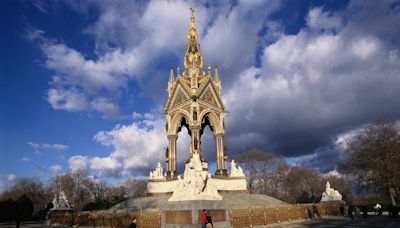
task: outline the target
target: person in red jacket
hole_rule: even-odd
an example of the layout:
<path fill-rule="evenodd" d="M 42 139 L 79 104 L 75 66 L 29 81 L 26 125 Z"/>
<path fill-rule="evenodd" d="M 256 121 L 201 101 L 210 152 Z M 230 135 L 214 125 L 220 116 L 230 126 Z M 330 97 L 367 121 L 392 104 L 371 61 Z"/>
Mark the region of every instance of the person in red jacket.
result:
<path fill-rule="evenodd" d="M 200 223 L 202 226 L 202 228 L 206 228 L 207 216 L 206 211 L 204 208 L 200 216 Z"/>

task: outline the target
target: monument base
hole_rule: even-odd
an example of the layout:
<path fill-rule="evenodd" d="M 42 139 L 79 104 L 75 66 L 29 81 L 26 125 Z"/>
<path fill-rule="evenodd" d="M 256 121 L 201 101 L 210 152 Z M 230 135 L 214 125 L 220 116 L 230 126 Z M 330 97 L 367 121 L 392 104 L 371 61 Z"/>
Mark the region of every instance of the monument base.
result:
<path fill-rule="evenodd" d="M 225 169 L 218 169 L 217 171 L 216 169 L 215 175 L 218 176 L 228 176 L 227 170 Z"/>
<path fill-rule="evenodd" d="M 129 199 L 109 209 L 108 211 L 116 213 L 127 213 L 127 211 L 149 211 L 156 209 L 160 211 L 161 227 L 198 227 L 201 210 L 205 209 L 210 212 L 215 227 L 231 227 L 231 208 L 270 207 L 287 206 L 287 203 L 266 195 L 252 194 L 245 194 L 239 195 L 236 193 L 219 192 L 223 200 L 201 200 L 179 201 L 169 201 L 170 195 L 164 195 Z"/>

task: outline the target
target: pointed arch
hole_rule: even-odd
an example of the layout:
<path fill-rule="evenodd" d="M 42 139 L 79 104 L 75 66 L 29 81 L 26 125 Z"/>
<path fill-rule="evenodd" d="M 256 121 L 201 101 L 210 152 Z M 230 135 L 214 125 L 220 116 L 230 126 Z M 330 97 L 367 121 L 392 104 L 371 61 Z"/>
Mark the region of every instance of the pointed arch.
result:
<path fill-rule="evenodd" d="M 182 125 L 182 119 L 184 119 L 185 123 L 188 124 L 191 122 L 190 115 L 187 111 L 183 110 L 180 110 L 180 112 L 174 115 L 174 116 L 171 121 L 171 125 L 168 129 L 168 135 L 177 135 Z"/>
<path fill-rule="evenodd" d="M 209 125 L 213 133 L 213 134 L 224 133 L 223 124 L 222 122 L 216 114 L 210 110 L 205 110 L 200 116 L 201 121 L 202 119 L 201 125 L 202 123 L 201 130 L 202 131 L 206 125 Z"/>

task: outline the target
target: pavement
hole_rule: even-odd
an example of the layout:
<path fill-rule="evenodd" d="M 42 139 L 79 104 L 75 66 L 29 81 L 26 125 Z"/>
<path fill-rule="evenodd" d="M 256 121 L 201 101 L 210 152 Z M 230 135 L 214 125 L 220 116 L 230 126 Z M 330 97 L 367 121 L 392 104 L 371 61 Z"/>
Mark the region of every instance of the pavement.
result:
<path fill-rule="evenodd" d="M 337 227 L 344 228 L 358 227 L 369 228 L 400 228 L 400 219 L 396 219 L 391 217 L 385 216 L 370 216 L 366 218 L 356 217 L 353 221 L 349 217 L 335 216 L 324 217 L 319 219 L 313 220 L 306 220 L 295 222 L 291 222 L 276 224 L 272 224 L 265 226 L 254 226 L 260 228 L 268 227 L 269 228 L 339 228 Z"/>
<path fill-rule="evenodd" d="M 370 216 L 365 219 L 361 217 L 358 217 L 353 220 L 347 217 L 335 216 L 331 216 L 313 220 L 306 220 L 291 222 L 285 222 L 277 224 L 272 224 L 265 226 L 256 226 L 253 228 L 351 228 L 355 227 L 372 228 L 400 228 L 400 220 L 398 217 L 397 219 L 386 216 Z M 26 222 L 20 225 L 21 228 L 44 228 L 49 227 L 43 225 L 39 222 Z M 0 228 L 16 228 L 15 223 L 0 223 Z"/>

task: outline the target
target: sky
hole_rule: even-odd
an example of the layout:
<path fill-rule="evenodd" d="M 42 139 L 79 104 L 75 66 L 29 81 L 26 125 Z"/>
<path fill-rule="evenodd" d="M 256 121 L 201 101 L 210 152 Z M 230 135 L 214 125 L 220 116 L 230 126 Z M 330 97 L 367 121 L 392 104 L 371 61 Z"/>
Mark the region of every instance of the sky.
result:
<path fill-rule="evenodd" d="M 298 0 L 244 1 L 79 1 L 3 0 L 0 6 L 0 191 L 22 177 L 33 177 L 48 181 L 53 176 L 85 168 L 91 175 L 116 183 L 129 177 L 146 177 L 159 161 L 163 162 L 167 142 L 163 109 L 167 96 L 167 84 L 170 67 L 183 67 L 184 48 L 189 25 L 190 7 L 194 7 L 202 54 L 206 66 L 218 65 L 223 88 L 222 98 L 227 109 L 225 142 L 229 157 L 250 149 L 259 149 L 285 157 L 290 164 L 313 168 L 324 173 L 337 171 L 346 154 L 346 141 L 371 122 L 383 118 L 400 118 L 400 1 L 391 0 L 309 1 Z M 188 154 L 189 137 L 183 128 L 178 137 L 178 161 L 180 172 Z M 211 163 L 215 162 L 215 145 L 211 130 L 207 128 L 202 138 L 203 152 Z"/>

